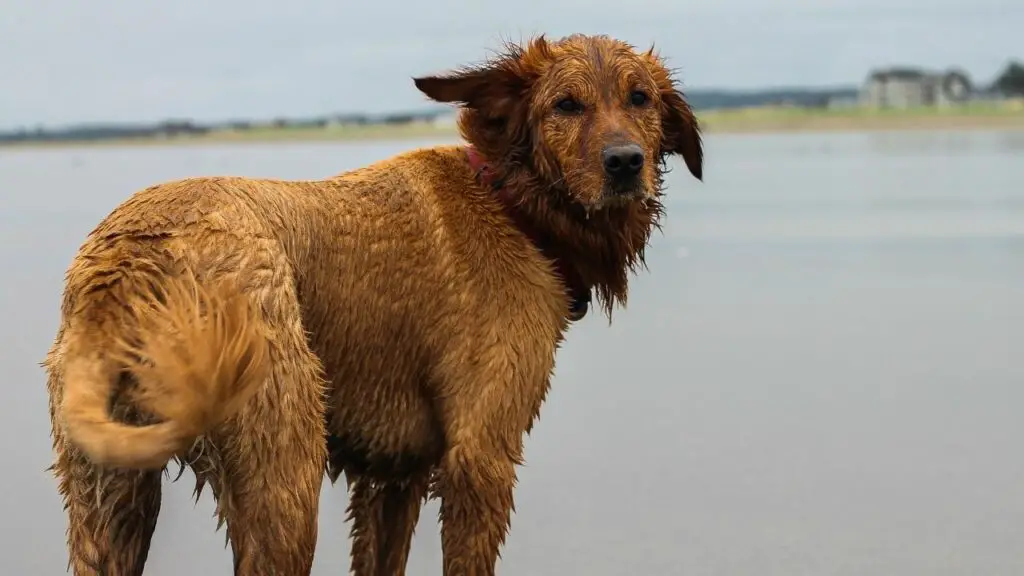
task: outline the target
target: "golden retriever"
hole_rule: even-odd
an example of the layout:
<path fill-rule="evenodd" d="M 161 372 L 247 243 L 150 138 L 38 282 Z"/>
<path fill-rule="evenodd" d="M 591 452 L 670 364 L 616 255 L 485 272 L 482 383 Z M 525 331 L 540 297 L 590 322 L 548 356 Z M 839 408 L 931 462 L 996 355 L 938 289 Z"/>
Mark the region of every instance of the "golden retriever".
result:
<path fill-rule="evenodd" d="M 613 305 L 626 303 L 629 276 L 643 261 L 645 248 L 662 212 L 662 175 L 668 155 L 680 155 L 693 176 L 701 179 L 703 155 L 698 122 L 661 57 L 609 37 L 573 35 L 556 41 L 539 37 L 483 64 L 414 80 L 416 87 L 432 100 L 460 104 L 459 128 L 467 145 L 422 148 L 319 182 L 208 176 L 165 183 L 138 191 L 92 230 L 67 272 L 59 332 L 45 362 L 56 459 L 54 469 L 69 517 L 68 544 L 73 574 L 140 575 L 160 508 L 161 472 L 173 457 L 193 468 L 200 486 L 210 485 L 231 544 L 236 575 L 308 575 L 316 546 L 318 498 L 326 469 L 333 481 L 344 472 L 350 491 L 353 573 L 362 576 L 403 574 L 420 507 L 428 493 L 440 497 L 445 575 L 491 575 L 510 524 L 517 465 L 523 460 L 523 443 L 549 388 L 557 348 L 570 322 L 586 313 L 592 295 L 610 320 Z"/>

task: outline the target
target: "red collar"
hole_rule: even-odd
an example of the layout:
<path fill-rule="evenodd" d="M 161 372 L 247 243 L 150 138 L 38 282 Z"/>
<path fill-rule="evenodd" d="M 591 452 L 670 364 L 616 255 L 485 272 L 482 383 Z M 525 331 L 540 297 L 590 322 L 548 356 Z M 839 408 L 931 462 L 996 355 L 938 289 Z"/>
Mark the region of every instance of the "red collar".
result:
<path fill-rule="evenodd" d="M 570 321 L 576 321 L 586 316 L 591 298 L 590 289 L 583 281 L 579 273 L 566 258 L 560 256 L 551 243 L 547 241 L 543 232 L 536 227 L 519 208 L 516 199 L 512 198 L 509 190 L 499 178 L 481 154 L 473 146 L 466 146 L 465 151 L 468 162 L 478 182 L 492 189 L 504 208 L 506 213 L 523 234 L 527 236 L 542 253 L 546 257 L 553 262 L 556 271 L 561 277 L 572 297 L 569 317 Z"/>

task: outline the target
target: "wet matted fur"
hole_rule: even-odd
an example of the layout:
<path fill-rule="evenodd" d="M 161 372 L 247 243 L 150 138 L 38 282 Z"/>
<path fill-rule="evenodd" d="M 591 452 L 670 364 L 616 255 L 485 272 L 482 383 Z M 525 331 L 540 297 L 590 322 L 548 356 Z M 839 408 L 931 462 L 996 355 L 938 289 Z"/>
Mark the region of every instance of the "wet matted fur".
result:
<path fill-rule="evenodd" d="M 325 470 L 335 479 L 344 472 L 351 493 L 352 569 L 359 576 L 403 574 L 421 504 L 429 491 L 440 498 L 445 575 L 491 575 L 510 523 L 517 464 L 523 459 L 523 439 L 538 414 L 572 310 L 592 291 L 605 314 L 626 301 L 629 275 L 643 263 L 644 249 L 661 213 L 662 175 L 667 156 L 678 153 L 694 176 L 701 178 L 702 148 L 697 122 L 661 58 L 610 38 L 573 36 L 556 41 L 536 39 L 484 64 L 414 81 L 434 101 L 461 103 L 459 127 L 468 145 L 419 149 L 322 181 L 285 181 L 224 177 L 186 179 L 142 189 L 114 210 L 87 238 L 67 272 L 60 328 L 46 363 L 59 488 L 67 508 L 70 565 L 75 574 L 141 575 L 160 506 L 161 472 L 172 457 L 193 468 L 200 486 L 210 485 L 234 553 L 236 575 L 308 575 L 316 545 L 318 498 Z"/>

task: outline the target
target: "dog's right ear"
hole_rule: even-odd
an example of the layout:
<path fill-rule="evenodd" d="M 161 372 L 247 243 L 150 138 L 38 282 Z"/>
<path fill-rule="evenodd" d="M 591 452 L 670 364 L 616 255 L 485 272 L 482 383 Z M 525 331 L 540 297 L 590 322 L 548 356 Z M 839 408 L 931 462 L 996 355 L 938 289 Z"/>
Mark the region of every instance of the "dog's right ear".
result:
<path fill-rule="evenodd" d="M 448 74 L 414 78 L 415 86 L 432 100 L 447 103 L 458 103 L 473 109 L 489 108 L 488 104 L 504 98 L 513 96 L 523 88 L 517 76 L 509 71 L 504 63 L 499 64 L 465 68 Z"/>
<path fill-rule="evenodd" d="M 438 102 L 457 103 L 474 110 L 489 118 L 507 117 L 529 97 L 530 89 L 537 76 L 535 62 L 548 54 L 548 46 L 543 36 L 531 41 L 527 49 L 514 44 L 508 44 L 504 53 L 492 61 L 482 65 L 465 67 L 447 74 L 414 78 L 415 86 L 430 98 Z"/>

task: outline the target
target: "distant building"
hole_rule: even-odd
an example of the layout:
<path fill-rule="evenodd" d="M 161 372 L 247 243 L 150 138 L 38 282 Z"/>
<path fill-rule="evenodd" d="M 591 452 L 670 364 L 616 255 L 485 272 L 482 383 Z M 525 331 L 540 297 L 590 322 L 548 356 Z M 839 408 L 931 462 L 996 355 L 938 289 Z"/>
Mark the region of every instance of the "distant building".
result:
<path fill-rule="evenodd" d="M 862 89 L 861 100 L 863 105 L 876 108 L 906 108 L 955 105 L 970 100 L 973 92 L 970 80 L 963 72 L 955 70 L 939 73 L 934 73 L 912 68 L 892 68 L 873 71 L 868 77 Z"/>

